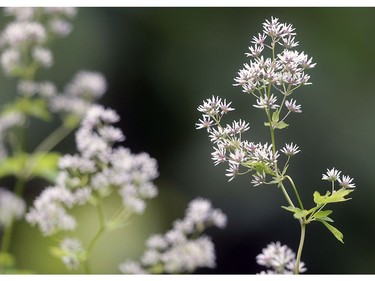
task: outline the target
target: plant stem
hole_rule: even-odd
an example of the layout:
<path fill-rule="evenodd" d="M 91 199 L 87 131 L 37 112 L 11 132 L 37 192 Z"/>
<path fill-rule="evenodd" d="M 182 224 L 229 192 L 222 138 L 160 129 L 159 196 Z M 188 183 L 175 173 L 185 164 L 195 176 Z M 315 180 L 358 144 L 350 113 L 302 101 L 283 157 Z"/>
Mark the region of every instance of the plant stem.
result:
<path fill-rule="evenodd" d="M 89 263 L 88 265 L 88 260 L 91 254 L 93 248 L 99 239 L 106 229 L 106 224 L 104 212 L 101 200 L 100 199 L 98 200 L 97 211 L 99 219 L 99 228 L 96 233 L 92 240 L 90 242 L 86 252 L 86 258 L 84 264 L 84 269 L 86 274 L 90 274 Z"/>
<path fill-rule="evenodd" d="M 299 274 L 299 270 L 301 258 L 303 248 L 304 244 L 305 237 L 306 225 L 303 220 L 303 219 L 300 220 L 301 230 L 300 242 L 299 245 L 297 255 L 295 269 L 295 274 Z"/>
<path fill-rule="evenodd" d="M 298 192 L 296 187 L 291 177 L 287 175 L 288 176 L 285 176 L 289 181 L 291 184 L 293 188 L 298 201 L 301 208 L 302 209 L 304 209 L 304 207 Z"/>
<path fill-rule="evenodd" d="M 293 203 L 288 194 L 283 184 L 282 183 L 281 181 L 279 185 L 279 186 L 281 189 L 287 201 L 290 206 L 295 207 L 294 203 Z"/>

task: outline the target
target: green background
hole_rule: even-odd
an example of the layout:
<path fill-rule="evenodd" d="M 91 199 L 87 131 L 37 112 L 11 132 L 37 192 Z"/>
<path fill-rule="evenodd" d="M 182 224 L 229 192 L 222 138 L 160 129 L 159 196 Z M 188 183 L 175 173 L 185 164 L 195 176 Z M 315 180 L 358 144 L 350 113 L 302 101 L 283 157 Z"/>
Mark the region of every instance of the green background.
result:
<path fill-rule="evenodd" d="M 252 141 L 268 141 L 268 130 L 263 126 L 264 114 L 252 106 L 255 102 L 252 96 L 242 93 L 240 87 L 232 87 L 237 72 L 247 60 L 245 53 L 252 37 L 262 31 L 262 22 L 272 16 L 279 17 L 281 22 L 293 23 L 300 45 L 297 49 L 311 55 L 318 66 L 309 72 L 312 84 L 297 91 L 295 97 L 302 106 L 303 114 L 290 116 L 288 129 L 278 132 L 277 141 L 280 148 L 285 142 L 296 142 L 302 151 L 292 161 L 289 170 L 307 207 L 313 207 L 312 195 L 315 190 L 324 193 L 328 185 L 320 180 L 326 169 L 334 167 L 355 178 L 357 189 L 352 195 L 353 200 L 333 207 L 335 225 L 344 233 L 344 245 L 338 242 L 321 224 L 308 225 L 302 260 L 307 264 L 308 273 L 375 273 L 375 203 L 374 146 L 375 142 L 374 77 L 375 8 L 255 8 L 249 7 L 225 8 L 81 8 L 74 23 L 73 33 L 65 39 L 60 39 L 54 43 L 55 66 L 40 72 L 40 78 L 53 80 L 61 90 L 79 69 L 102 71 L 108 82 L 108 90 L 101 103 L 118 111 L 122 119 L 120 125 L 127 138 L 124 144 L 135 152 L 145 151 L 158 160 L 160 176 L 156 181 L 160 195 L 150 203 L 144 216 L 138 217 L 127 229 L 119 230 L 105 236 L 94 250 L 92 264 L 94 273 L 118 273 L 117 265 L 128 257 L 137 258 L 144 250 L 143 240 L 153 233 L 169 230 L 172 221 L 181 217 L 188 202 L 197 196 L 208 198 L 228 215 L 228 227 L 223 230 L 212 229 L 208 232 L 212 237 L 217 251 L 217 268 L 212 270 L 203 269 L 199 273 L 255 273 L 265 269 L 255 263 L 255 257 L 270 241 L 279 241 L 297 251 L 299 236 L 299 224 L 280 205 L 287 205 L 281 192 L 274 186 L 252 187 L 250 176 L 239 177 L 229 183 L 224 175 L 226 166 L 214 166 L 210 158 L 212 148 L 205 131 L 195 131 L 195 124 L 200 117 L 197 107 L 204 99 L 217 95 L 232 101 L 237 110 L 226 118 L 227 122 L 241 118 L 249 122 L 251 127 L 246 136 Z M 66 273 L 62 264 L 49 255 L 48 246 L 55 242 L 42 239 L 37 230 L 21 223 L 17 225 L 13 246 L 20 268 L 33 269 L 40 273 Z M 96 229 L 95 210 L 88 208 L 74 210 L 84 220 L 79 229 L 80 237 L 92 237 Z M 53 128 L 37 122 L 30 126 L 29 144 L 31 148 L 43 138 L 44 132 Z M 2 76 L 0 80 L 2 101 L 12 98 L 15 92 L 15 82 Z M 44 182 L 35 182 L 28 189 L 27 196 L 30 201 L 46 186 Z M 71 136 L 58 147 L 62 152 L 74 153 L 74 138 Z M 2 179 L 0 185 L 11 185 L 12 179 Z M 6 21 L 2 16 L 0 23 L 3 27 Z M 109 202 L 108 210 L 117 198 Z"/>

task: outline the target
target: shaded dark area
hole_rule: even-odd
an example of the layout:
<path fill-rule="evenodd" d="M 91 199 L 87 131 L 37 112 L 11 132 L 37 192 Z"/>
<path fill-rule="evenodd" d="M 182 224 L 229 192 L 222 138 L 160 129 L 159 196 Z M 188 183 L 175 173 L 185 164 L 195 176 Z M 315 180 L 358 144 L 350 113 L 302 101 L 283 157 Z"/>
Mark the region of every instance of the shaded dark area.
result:
<path fill-rule="evenodd" d="M 375 95 L 372 83 L 374 74 L 375 8 L 81 8 L 74 23 L 74 32 L 67 38 L 54 44 L 55 66 L 39 75 L 54 80 L 60 89 L 80 69 L 101 71 L 108 80 L 108 92 L 101 101 L 105 106 L 114 108 L 122 118 L 119 124 L 126 136 L 124 144 L 134 152 L 145 151 L 158 160 L 160 176 L 156 183 L 161 193 L 148 208 L 143 226 L 141 216 L 135 227 L 140 239 L 154 232 L 162 232 L 169 228 L 172 221 L 182 216 L 186 205 L 191 199 L 199 196 L 209 198 L 215 207 L 220 208 L 229 216 L 227 229 L 208 231 L 214 240 L 217 254 L 217 269 L 202 269 L 197 273 L 252 274 L 264 269 L 256 264 L 255 257 L 270 242 L 279 241 L 297 251 L 299 239 L 299 224 L 279 206 L 287 204 L 276 186 L 252 187 L 250 176 L 239 177 L 228 184 L 224 166 L 214 166 L 210 158 L 212 148 L 205 132 L 195 130 L 195 124 L 200 116 L 196 108 L 206 98 L 217 95 L 232 101 L 237 110 L 226 118 L 228 122 L 242 117 L 252 125 L 247 135 L 251 141 L 268 141 L 268 131 L 263 125 L 263 115 L 252 106 L 255 102 L 252 97 L 242 93 L 240 88 L 232 86 L 237 72 L 247 60 L 245 53 L 253 36 L 262 31 L 262 22 L 272 16 L 294 25 L 300 45 L 297 49 L 302 50 L 314 58 L 318 66 L 309 72 L 313 85 L 300 88 L 295 97 L 302 105 L 303 114 L 290 117 L 290 127 L 276 136 L 279 146 L 292 141 L 300 145 L 301 153 L 292 160 L 289 170 L 299 189 L 303 200 L 308 207 L 313 207 L 312 193 L 316 190 L 323 192 L 329 187 L 321 179 L 321 175 L 329 168 L 335 167 L 355 178 L 357 188 L 351 201 L 333 207 L 333 218 L 337 227 L 344 233 L 345 244 L 341 244 L 322 226 L 314 223 L 308 226 L 303 258 L 309 273 L 375 273 L 375 249 L 372 242 L 375 232 L 375 194 L 372 152 L 375 141 L 374 110 Z M 27 226 L 19 226 L 17 236 L 19 243 L 14 245 L 16 251 L 28 256 L 33 250 L 29 243 L 41 235 Z M 14 81 L 1 77 L 2 90 L 10 97 L 14 91 Z M 74 139 L 72 135 L 58 147 L 65 152 L 74 152 Z M 125 259 L 127 253 L 112 258 L 113 269 L 99 268 L 104 272 L 116 272 L 117 264 Z M 119 234 L 121 244 L 135 244 L 128 236 Z M 58 272 L 61 268 L 41 268 L 42 273 Z M 132 253 L 135 258 L 143 251 L 143 242 Z M 32 262 L 26 257 L 19 262 L 25 267 L 31 266 Z M 43 249 L 43 258 L 49 259 L 48 249 Z M 30 137 L 30 145 L 40 141 L 36 138 Z M 27 191 L 31 199 L 37 192 Z M 46 127 L 40 126 L 34 130 L 41 131 Z"/>

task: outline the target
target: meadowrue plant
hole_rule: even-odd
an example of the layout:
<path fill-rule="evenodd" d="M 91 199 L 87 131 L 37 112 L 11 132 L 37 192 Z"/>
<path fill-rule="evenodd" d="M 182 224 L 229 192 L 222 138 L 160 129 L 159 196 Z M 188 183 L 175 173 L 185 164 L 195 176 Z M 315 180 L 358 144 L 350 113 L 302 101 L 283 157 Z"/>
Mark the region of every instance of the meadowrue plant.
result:
<path fill-rule="evenodd" d="M 107 84 L 103 75 L 97 71 L 80 70 L 60 92 L 52 81 L 40 79 L 39 69 L 52 67 L 54 63 L 53 54 L 49 46 L 53 40 L 68 36 L 73 28 L 71 21 L 77 14 L 77 8 L 4 8 L 3 13 L 12 19 L 0 34 L 0 65 L 7 78 L 16 79 L 17 87 L 15 98 L 0 108 L 0 178 L 11 176 L 15 177 L 15 185 L 11 187 L 0 187 L 0 273 L 14 273 L 29 272 L 17 268 L 17 258 L 10 252 L 15 222 L 22 220 L 39 229 L 42 236 L 53 240 L 55 244 L 50 250 L 51 254 L 62 261 L 69 271 L 83 269 L 85 273 L 91 273 L 90 258 L 97 242 L 106 233 L 129 225 L 131 216 L 135 214 L 141 215 L 147 207 L 147 200 L 157 197 L 158 189 L 153 182 L 159 175 L 156 160 L 146 153 L 133 154 L 129 149 L 119 145 L 125 138 L 124 133 L 113 125 L 121 119 L 113 109 L 106 108 L 97 102 L 107 90 Z M 174 222 L 173 229 L 164 234 L 153 235 L 146 241 L 147 249 L 139 262 L 127 260 L 118 266 L 121 273 L 189 273 L 201 267 L 213 268 L 216 264 L 214 246 L 210 238 L 202 233 L 209 226 L 226 227 L 226 216 L 218 209 L 214 209 L 208 199 L 197 198 L 188 205 L 185 219 Z M 77 206 L 89 206 L 96 210 L 93 214 L 99 225 L 89 241 L 84 241 L 74 234 L 80 223 L 71 210 Z M 51 133 L 47 132 L 39 145 L 31 149 L 26 145 L 29 125 L 36 119 L 46 123 L 58 119 L 61 125 Z M 36 177 L 42 178 L 50 183 L 34 200 L 28 207 L 23 197 L 29 181 Z M 53 149 L 67 136 L 75 130 L 76 153 L 62 155 Z M 112 194 L 118 194 L 121 202 L 114 213 L 109 215 L 103 202 Z"/>
<path fill-rule="evenodd" d="M 250 129 L 250 124 L 243 120 L 223 124 L 223 116 L 234 110 L 230 102 L 215 96 L 205 100 L 197 109 L 202 113 L 202 117 L 196 125 L 196 129 L 206 129 L 213 146 L 212 159 L 215 165 L 222 164 L 227 164 L 226 175 L 230 181 L 240 175 L 250 174 L 252 178 L 251 183 L 255 186 L 275 185 L 285 197 L 287 205 L 281 207 L 292 213 L 294 218 L 299 221 L 301 232 L 300 240 L 296 256 L 287 246 L 281 246 L 280 242 L 271 244 L 257 258 L 258 263 L 271 269 L 265 273 L 276 273 L 280 274 L 293 272 L 297 274 L 305 271 L 301 258 L 305 238 L 306 226 L 313 222 L 318 222 L 324 225 L 339 241 L 343 243 L 343 234 L 332 224 L 330 204 L 342 202 L 349 200 L 348 195 L 354 191 L 355 185 L 353 179 L 335 168 L 328 169 L 321 179 L 330 182 L 331 186 L 323 195 L 316 190 L 313 194 L 313 207 L 307 209 L 301 199 L 297 186 L 288 172 L 291 158 L 300 152 L 299 146 L 293 142 L 284 144 L 281 148 L 276 141 L 277 131 L 288 127 L 287 118 L 292 114 L 302 114 L 302 108 L 295 97 L 295 92 L 302 87 L 310 84 L 310 76 L 306 73 L 316 66 L 311 57 L 294 49 L 300 45 L 296 38 L 295 28 L 290 24 L 280 22 L 278 18 L 273 17 L 263 23 L 263 32 L 252 38 L 249 52 L 245 55 L 251 59 L 238 73 L 234 80 L 234 86 L 240 86 L 243 92 L 255 98 L 254 107 L 265 112 L 265 120 L 264 125 L 269 129 L 270 141 L 265 143 L 244 139 L 244 133 Z M 292 200 L 290 193 L 294 193 L 296 199 Z"/>

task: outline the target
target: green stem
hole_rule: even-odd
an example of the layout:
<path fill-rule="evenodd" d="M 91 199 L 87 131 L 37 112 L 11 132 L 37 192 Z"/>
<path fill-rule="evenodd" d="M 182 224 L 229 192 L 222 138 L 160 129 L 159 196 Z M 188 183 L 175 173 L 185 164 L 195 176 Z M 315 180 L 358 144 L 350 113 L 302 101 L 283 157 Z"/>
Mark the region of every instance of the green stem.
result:
<path fill-rule="evenodd" d="M 305 236 L 306 226 L 303 220 L 301 218 L 300 222 L 301 226 L 301 233 L 299 246 L 297 254 L 295 269 L 295 274 L 299 274 L 299 270 L 301 258 L 303 248 L 304 244 Z"/>
<path fill-rule="evenodd" d="M 93 248 L 99 239 L 106 229 L 106 224 L 104 212 L 101 200 L 100 199 L 98 200 L 97 211 L 99 219 L 99 228 L 96 233 L 92 240 L 90 242 L 86 252 L 86 258 L 84 264 L 84 269 L 86 274 L 90 274 L 91 272 L 89 267 L 88 260 L 91 254 Z"/>
<path fill-rule="evenodd" d="M 34 153 L 43 152 L 48 152 L 64 139 L 73 129 L 61 125 L 46 138 L 35 148 Z"/>
<path fill-rule="evenodd" d="M 295 206 L 289 196 L 282 182 L 281 183 L 280 181 L 279 186 L 281 189 L 288 203 L 291 207 L 295 207 Z"/>
<path fill-rule="evenodd" d="M 284 176 L 288 179 L 292 186 L 298 201 L 301 208 L 303 211 L 304 207 L 300 197 L 297 189 L 291 177 L 287 175 L 288 176 Z"/>

